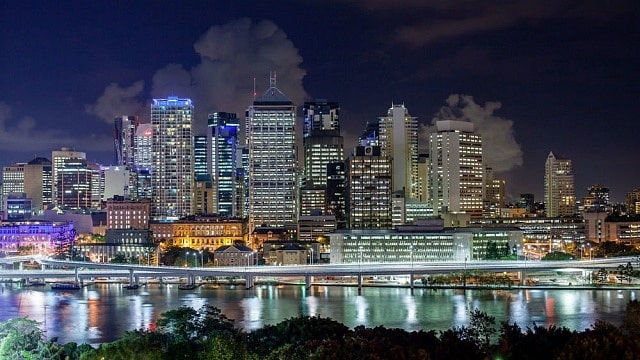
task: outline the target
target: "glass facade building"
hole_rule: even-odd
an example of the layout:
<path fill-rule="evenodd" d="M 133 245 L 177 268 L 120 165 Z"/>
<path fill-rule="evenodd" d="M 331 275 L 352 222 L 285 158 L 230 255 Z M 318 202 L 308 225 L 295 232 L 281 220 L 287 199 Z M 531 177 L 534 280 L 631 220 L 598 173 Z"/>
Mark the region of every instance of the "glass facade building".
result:
<path fill-rule="evenodd" d="M 209 115 L 208 120 L 208 136 L 210 147 L 210 169 L 217 192 L 216 200 L 217 204 L 217 212 L 220 216 L 227 217 L 235 217 L 240 216 L 241 212 L 236 201 L 238 187 L 236 183 L 238 179 L 237 174 L 238 163 L 239 121 L 235 113 L 217 112 Z"/>
<path fill-rule="evenodd" d="M 176 97 L 168 97 L 168 99 L 153 99 L 151 106 L 151 122 L 153 131 L 152 140 L 152 149 L 153 159 L 151 175 L 152 179 L 152 218 L 158 220 L 175 220 L 191 214 L 194 176 L 192 121 L 194 107 L 190 99 L 180 99 Z"/>

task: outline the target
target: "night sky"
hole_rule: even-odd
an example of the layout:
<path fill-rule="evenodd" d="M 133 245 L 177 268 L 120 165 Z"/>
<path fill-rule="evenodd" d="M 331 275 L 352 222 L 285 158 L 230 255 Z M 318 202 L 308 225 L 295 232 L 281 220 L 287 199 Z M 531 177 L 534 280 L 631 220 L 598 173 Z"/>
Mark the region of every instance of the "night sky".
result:
<path fill-rule="evenodd" d="M 277 73 L 278 87 L 297 104 L 317 98 L 339 101 L 345 146 L 351 148 L 366 122 L 385 115 L 392 103 L 404 104 L 422 125 L 421 148 L 425 149 L 426 135 L 434 119 L 464 119 L 474 122 L 485 141 L 485 159 L 507 183 L 508 199 L 517 199 L 520 193 L 532 193 L 542 202 L 545 159 L 550 151 L 573 160 L 577 198 L 585 196 L 587 187 L 598 182 L 610 188 L 613 201 L 623 201 L 625 193 L 640 186 L 640 1 L 577 1 L 567 0 L 499 1 L 357 0 L 227 1 L 0 1 L 0 166 L 29 161 L 36 156 L 51 157 L 51 152 L 64 146 L 86 152 L 88 159 L 107 165 L 113 163 L 113 117 L 133 113 L 148 123 L 151 98 L 191 97 L 196 107 L 195 134 L 204 134 L 207 114 L 216 111 L 236 112 L 242 118 L 253 97 L 254 78 L 258 95 L 267 89 L 271 70 Z"/>

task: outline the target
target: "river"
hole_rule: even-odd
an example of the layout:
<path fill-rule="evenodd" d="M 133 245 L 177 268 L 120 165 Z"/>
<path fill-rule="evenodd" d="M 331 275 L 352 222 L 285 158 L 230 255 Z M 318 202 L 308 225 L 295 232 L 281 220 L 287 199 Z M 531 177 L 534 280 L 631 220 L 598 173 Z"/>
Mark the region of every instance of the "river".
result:
<path fill-rule="evenodd" d="M 25 317 L 39 322 L 48 338 L 57 337 L 60 343 L 73 342 L 95 345 L 116 340 L 127 330 L 152 328 L 161 313 L 184 305 L 197 308 L 207 303 L 221 309 L 223 314 L 234 321 L 237 326 L 249 331 L 293 317 L 304 315 L 332 318 L 350 327 L 361 325 L 368 327 L 382 326 L 409 330 L 442 330 L 469 324 L 469 313 L 476 308 L 496 318 L 497 323 L 504 321 L 515 322 L 524 329 L 535 324 L 544 326 L 555 325 L 581 331 L 590 327 L 599 319 L 619 325 L 623 318 L 627 303 L 640 295 L 640 289 L 626 290 L 550 289 L 521 289 L 507 290 L 415 289 L 386 287 L 364 287 L 360 296 L 356 287 L 328 286 L 314 286 L 308 290 L 299 285 L 259 285 L 247 291 L 242 287 L 205 285 L 193 290 L 179 290 L 176 284 L 150 284 L 135 290 L 127 290 L 120 283 L 91 284 L 77 291 L 53 291 L 46 287 L 19 288 L 14 284 L 0 284 L 0 321 L 18 317 Z"/>

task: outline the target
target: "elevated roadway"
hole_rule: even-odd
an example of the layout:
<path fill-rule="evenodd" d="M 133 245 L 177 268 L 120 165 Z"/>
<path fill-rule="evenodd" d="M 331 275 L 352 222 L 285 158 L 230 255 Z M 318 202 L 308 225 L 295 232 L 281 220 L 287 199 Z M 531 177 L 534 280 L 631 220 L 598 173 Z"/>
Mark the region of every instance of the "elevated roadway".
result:
<path fill-rule="evenodd" d="M 577 270 L 592 270 L 602 268 L 612 268 L 629 263 L 637 265 L 638 257 L 622 257 L 587 260 L 553 261 L 465 261 L 431 262 L 375 263 L 330 264 L 283 266 L 247 266 L 225 267 L 178 267 L 99 263 L 68 261 L 34 257 L 22 257 L 21 261 L 35 261 L 43 265 L 43 270 L 8 270 L 0 271 L 0 278 L 66 278 L 73 277 L 77 282 L 82 278 L 109 277 L 129 277 L 130 283 L 137 283 L 139 277 L 185 277 L 190 284 L 194 283 L 196 277 L 245 277 L 247 289 L 252 287 L 256 277 L 278 278 L 295 277 L 304 277 L 307 286 L 311 286 L 312 277 L 357 277 L 360 288 L 363 276 L 380 276 L 409 275 L 411 287 L 415 275 L 479 270 L 491 272 L 525 272 L 534 271 L 570 269 Z"/>

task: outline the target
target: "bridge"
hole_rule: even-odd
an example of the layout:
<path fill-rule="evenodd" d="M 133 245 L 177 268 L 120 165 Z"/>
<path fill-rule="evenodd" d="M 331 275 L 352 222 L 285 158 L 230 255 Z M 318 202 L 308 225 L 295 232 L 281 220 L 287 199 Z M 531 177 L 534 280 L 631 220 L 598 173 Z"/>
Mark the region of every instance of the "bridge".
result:
<path fill-rule="evenodd" d="M 297 277 L 304 277 L 307 288 L 311 286 L 314 277 L 357 277 L 358 290 L 362 289 L 363 276 L 380 276 L 409 275 L 410 286 L 413 290 L 415 276 L 419 275 L 467 271 L 508 272 L 519 272 L 523 281 L 528 271 L 535 271 L 569 269 L 586 271 L 603 268 L 612 268 L 629 263 L 637 264 L 638 257 L 622 257 L 586 260 L 552 261 L 529 261 L 525 260 L 509 261 L 491 261 L 487 260 L 473 261 L 421 262 L 381 263 L 318 264 L 308 265 L 273 266 L 197 267 L 181 267 L 99 263 L 56 260 L 33 256 L 20 258 L 21 261 L 34 261 L 41 264 L 41 270 L 0 270 L 0 279 L 31 279 L 72 278 L 77 282 L 85 278 L 108 277 L 129 277 L 129 284 L 138 284 L 140 278 L 157 278 L 176 277 L 187 278 L 187 284 L 195 284 L 196 277 L 244 277 L 246 289 L 253 287 L 256 277 L 278 278 Z"/>

